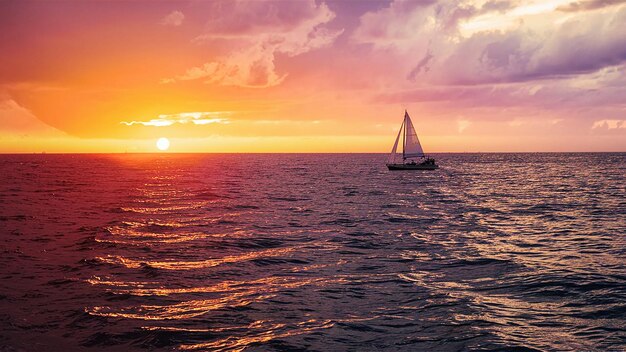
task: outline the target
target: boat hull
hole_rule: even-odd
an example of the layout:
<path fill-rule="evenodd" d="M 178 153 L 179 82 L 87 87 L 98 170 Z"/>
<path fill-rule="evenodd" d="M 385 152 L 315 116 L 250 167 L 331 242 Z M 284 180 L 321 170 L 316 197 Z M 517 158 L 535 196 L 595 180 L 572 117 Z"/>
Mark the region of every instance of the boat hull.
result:
<path fill-rule="evenodd" d="M 438 169 L 438 165 L 432 164 L 387 164 L 388 169 L 391 170 L 434 170 Z"/>

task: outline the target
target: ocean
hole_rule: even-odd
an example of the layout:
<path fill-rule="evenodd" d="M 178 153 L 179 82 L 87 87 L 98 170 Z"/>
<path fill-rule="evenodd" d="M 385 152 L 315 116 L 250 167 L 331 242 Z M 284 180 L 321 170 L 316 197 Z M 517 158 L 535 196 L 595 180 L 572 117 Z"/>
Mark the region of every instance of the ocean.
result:
<path fill-rule="evenodd" d="M 0 155 L 0 351 L 301 351 L 626 351 L 626 153 L 487 154 L 434 154 L 441 169 L 434 171 L 387 171 L 384 154 L 192 154 Z"/>

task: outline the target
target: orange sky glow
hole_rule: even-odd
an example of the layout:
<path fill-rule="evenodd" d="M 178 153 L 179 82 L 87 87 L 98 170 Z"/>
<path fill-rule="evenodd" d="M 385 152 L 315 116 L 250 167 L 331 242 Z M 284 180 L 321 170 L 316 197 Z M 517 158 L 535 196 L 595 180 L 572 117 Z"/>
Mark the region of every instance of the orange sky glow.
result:
<path fill-rule="evenodd" d="M 156 1 L 8 1 L 0 2 L 0 140 L 0 152 L 156 152 L 155 141 L 164 136 L 172 142 L 168 152 L 389 152 L 406 108 L 410 112 L 426 152 L 525 151 L 626 151 L 626 2 L 616 1 L 495 1 L 489 0 L 429 1 Z"/>

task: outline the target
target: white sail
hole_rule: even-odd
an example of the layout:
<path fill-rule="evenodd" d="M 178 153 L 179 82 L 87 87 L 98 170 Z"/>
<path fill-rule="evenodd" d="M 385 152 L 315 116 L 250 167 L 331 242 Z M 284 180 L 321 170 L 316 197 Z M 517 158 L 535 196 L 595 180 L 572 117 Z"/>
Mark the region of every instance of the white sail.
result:
<path fill-rule="evenodd" d="M 407 112 L 405 110 L 405 134 L 403 150 L 403 158 L 420 157 L 424 157 L 424 153 L 411 120 Z"/>
<path fill-rule="evenodd" d="M 404 125 L 404 121 L 403 121 L 394 144 L 390 155 L 389 162 L 392 163 L 394 162 L 397 150 L 399 140 L 401 135 L 403 131 Z"/>

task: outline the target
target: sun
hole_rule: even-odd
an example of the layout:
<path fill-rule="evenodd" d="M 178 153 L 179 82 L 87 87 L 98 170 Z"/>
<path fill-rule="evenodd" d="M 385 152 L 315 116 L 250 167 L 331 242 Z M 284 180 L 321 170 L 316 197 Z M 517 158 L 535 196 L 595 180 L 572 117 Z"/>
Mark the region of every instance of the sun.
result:
<path fill-rule="evenodd" d="M 170 145 L 170 143 L 169 139 L 162 137 L 163 138 L 159 138 L 156 143 L 156 146 L 159 150 L 164 151 L 168 149 Z"/>

